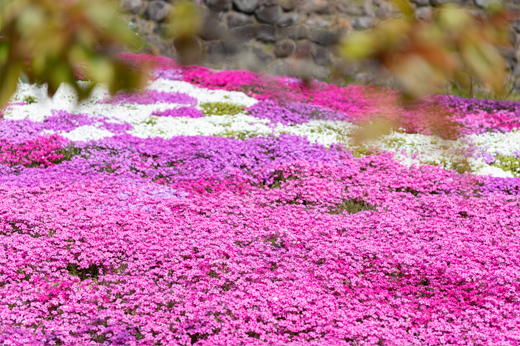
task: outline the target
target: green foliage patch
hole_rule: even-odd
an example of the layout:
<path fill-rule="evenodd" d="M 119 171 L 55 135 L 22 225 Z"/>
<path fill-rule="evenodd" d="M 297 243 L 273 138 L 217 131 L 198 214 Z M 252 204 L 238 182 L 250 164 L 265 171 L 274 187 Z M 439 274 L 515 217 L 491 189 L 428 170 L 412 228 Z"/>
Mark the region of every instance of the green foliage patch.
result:
<path fill-rule="evenodd" d="M 357 147 L 353 148 L 353 153 L 352 151 L 353 156 L 360 158 L 361 157 L 371 155 L 379 155 L 379 150 L 372 148 L 373 149 L 359 146 L 360 147 Z"/>
<path fill-rule="evenodd" d="M 244 131 L 238 131 L 228 130 L 226 129 L 225 131 L 214 135 L 214 136 L 219 137 L 234 138 L 242 140 L 244 140 L 248 138 L 257 137 L 261 136 L 262 135 L 254 131 L 242 130 Z"/>
<path fill-rule="evenodd" d="M 451 161 L 448 160 L 444 158 L 441 158 L 436 161 L 424 161 L 421 163 L 436 166 L 440 166 L 447 170 L 452 169 L 456 171 L 456 172 L 460 174 L 472 172 L 472 169 L 467 158 L 458 159 Z"/>
<path fill-rule="evenodd" d="M 232 103 L 218 102 L 207 102 L 201 104 L 202 111 L 205 116 L 218 115 L 218 116 L 225 115 L 235 115 L 244 112 L 244 106 Z"/>
<path fill-rule="evenodd" d="M 343 200 L 342 202 L 329 209 L 329 214 L 340 215 L 344 214 L 345 212 L 349 214 L 354 214 L 363 211 L 372 210 L 376 210 L 377 207 L 369 204 L 362 200 Z"/>
<path fill-rule="evenodd" d="M 37 101 L 36 97 L 28 95 L 26 96 L 25 96 L 23 100 L 25 104 L 32 104 L 37 102 Z"/>
<path fill-rule="evenodd" d="M 495 157 L 495 161 L 490 165 L 500 168 L 505 171 L 510 171 L 513 175 L 517 177 L 520 176 L 520 157 L 511 156 L 507 156 L 499 154 Z"/>

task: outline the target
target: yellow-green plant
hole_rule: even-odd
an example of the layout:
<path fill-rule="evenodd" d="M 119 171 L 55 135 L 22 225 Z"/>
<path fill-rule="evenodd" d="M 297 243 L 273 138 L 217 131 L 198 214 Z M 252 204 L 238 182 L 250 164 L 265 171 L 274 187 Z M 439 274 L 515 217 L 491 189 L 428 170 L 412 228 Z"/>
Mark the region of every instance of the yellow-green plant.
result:
<path fill-rule="evenodd" d="M 121 90 L 130 90 L 144 86 L 146 75 L 143 71 L 135 71 L 121 61 L 117 59 L 114 53 L 123 48 L 138 42 L 138 37 L 127 26 L 117 13 L 117 3 L 112 0 L 1 0 L 0 5 L 0 87 L 0 108 L 5 105 L 16 90 L 17 83 L 21 73 L 25 73 L 30 83 L 47 83 L 49 96 L 53 96 L 62 83 L 67 83 L 73 86 L 81 100 L 88 96 L 93 88 L 99 83 L 105 83 L 112 95 Z M 81 86 L 77 79 L 78 66 L 83 68 L 91 82 L 88 87 Z"/>
<path fill-rule="evenodd" d="M 514 13 L 506 10 L 498 4 L 490 6 L 485 16 L 481 17 L 454 5 L 447 5 L 434 9 L 432 19 L 427 21 L 417 19 L 408 0 L 394 0 L 403 13 L 400 17 L 382 22 L 372 30 L 354 33 L 343 40 L 341 49 L 347 60 L 373 59 L 393 74 L 402 87 L 405 96 L 416 97 L 439 91 L 447 81 L 453 81 L 464 87 L 470 87 L 471 78 L 477 78 L 500 94 L 505 83 L 506 66 L 498 47 L 510 45 L 509 28 L 510 24 L 515 17 Z"/>
<path fill-rule="evenodd" d="M 244 106 L 239 105 L 231 103 L 219 102 L 205 102 L 200 105 L 205 116 L 218 115 L 235 115 L 244 112 Z"/>
<path fill-rule="evenodd" d="M 509 171 L 515 176 L 520 176 L 520 158 L 515 156 L 508 156 L 500 154 L 499 154 L 495 157 L 495 161 L 490 165 L 498 167 L 505 171 Z"/>

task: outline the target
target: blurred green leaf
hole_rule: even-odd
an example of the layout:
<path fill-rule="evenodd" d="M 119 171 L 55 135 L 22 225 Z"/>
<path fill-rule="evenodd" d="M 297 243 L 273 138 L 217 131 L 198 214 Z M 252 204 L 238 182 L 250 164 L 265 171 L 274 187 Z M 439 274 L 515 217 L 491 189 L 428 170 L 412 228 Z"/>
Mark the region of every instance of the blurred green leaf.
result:
<path fill-rule="evenodd" d="M 200 29 L 201 21 L 199 8 L 192 2 L 184 0 L 176 3 L 170 13 L 168 23 L 168 35 L 175 37 L 186 37 L 197 34 Z"/>
<path fill-rule="evenodd" d="M 412 16 L 407 1 L 395 2 L 406 16 L 382 22 L 372 30 L 353 34 L 345 38 L 341 44 L 341 51 L 346 59 L 351 60 L 372 59 L 392 73 L 400 83 L 405 96 L 419 97 L 425 94 L 438 92 L 447 82 L 455 82 L 461 86 L 472 86 L 468 81 L 475 77 L 489 86 L 497 93 L 501 91 L 504 84 L 506 64 L 497 47 L 510 45 L 509 27 L 516 14 L 502 8 L 489 11 L 484 18 L 478 17 L 466 10 L 453 5 L 445 5 L 434 10 L 432 21 L 419 20 Z"/>
<path fill-rule="evenodd" d="M 449 4 L 441 8 L 437 13 L 436 21 L 438 25 L 441 30 L 454 31 L 462 30 L 468 28 L 468 26 L 473 24 L 472 19 L 468 12 L 464 9 L 463 9 L 451 4 Z"/>
<path fill-rule="evenodd" d="M 0 108 L 5 105 L 15 91 L 19 75 L 23 72 L 31 82 L 47 83 L 49 96 L 53 95 L 62 83 L 70 83 L 77 92 L 80 100 L 88 96 L 93 87 L 99 83 L 107 83 L 110 91 L 114 93 L 118 91 L 139 88 L 146 84 L 146 71 L 136 71 L 118 60 L 114 53 L 139 44 L 139 39 L 121 18 L 117 12 L 118 5 L 115 0 L 70 0 L 66 1 L 46 0 L 0 0 L 0 30 L 8 41 L 0 42 L 0 75 L 1 87 Z M 82 73 L 86 75 L 92 83 L 88 88 L 82 88 L 78 83 L 78 66 L 82 67 Z"/>
<path fill-rule="evenodd" d="M 0 105 L 6 105 L 12 95 L 16 90 L 18 80 L 22 66 L 22 62 L 12 62 L 5 65 L 5 69 L 0 69 Z"/>
<path fill-rule="evenodd" d="M 374 37 L 370 34 L 364 31 L 359 31 L 361 32 L 356 32 L 345 38 L 342 44 L 341 49 L 344 57 L 348 59 L 363 59 L 369 57 L 374 51 L 376 42 Z"/>
<path fill-rule="evenodd" d="M 41 9 L 37 7 L 29 7 L 27 10 L 23 11 L 17 19 L 16 23 L 16 27 L 19 33 L 23 33 L 27 31 L 36 30 L 40 30 L 44 25 L 45 19 L 45 15 Z"/>
<path fill-rule="evenodd" d="M 392 1 L 403 14 L 408 17 L 412 18 L 416 15 L 415 14 L 414 8 L 413 8 L 411 3 L 407 0 L 392 0 Z"/>
<path fill-rule="evenodd" d="M 114 77 L 114 67 L 109 60 L 105 59 L 97 59 L 93 61 L 90 64 L 92 68 L 92 75 L 93 79 L 100 81 L 100 82 L 110 84 Z"/>
<path fill-rule="evenodd" d="M 505 65 L 502 57 L 498 51 L 493 46 L 484 43 L 476 44 L 467 43 L 462 48 L 462 56 L 466 63 L 474 72 L 479 78 L 489 83 L 496 92 L 501 92 L 504 84 L 505 76 Z"/>

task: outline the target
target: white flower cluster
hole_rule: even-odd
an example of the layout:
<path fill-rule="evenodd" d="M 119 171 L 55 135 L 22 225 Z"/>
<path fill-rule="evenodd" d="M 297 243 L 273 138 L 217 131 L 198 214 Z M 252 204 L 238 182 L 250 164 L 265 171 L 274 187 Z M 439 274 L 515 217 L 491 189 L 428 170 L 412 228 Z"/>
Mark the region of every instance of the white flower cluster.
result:
<path fill-rule="evenodd" d="M 27 97 L 32 97 L 36 102 L 24 105 L 10 105 L 5 111 L 5 118 L 18 120 L 27 117 L 34 121 L 41 121 L 52 115 L 52 110 L 64 110 L 75 113 L 82 113 L 95 118 L 103 118 L 107 121 L 132 124 L 134 128 L 128 132 L 134 136 L 143 138 L 152 137 L 171 138 L 175 136 L 217 136 L 245 138 L 255 136 L 288 133 L 306 137 L 312 142 L 317 142 L 326 146 L 336 143 L 340 143 L 353 148 L 352 134 L 358 127 L 352 123 L 341 121 L 313 120 L 304 124 L 290 126 L 279 124 L 273 124 L 267 119 L 261 119 L 242 113 L 234 115 L 208 116 L 200 118 L 168 117 L 158 117 L 151 115 L 156 111 L 182 107 L 183 105 L 160 103 L 148 105 L 98 103 L 107 97 L 107 90 L 103 87 L 96 87 L 90 98 L 78 104 L 76 95 L 70 86 L 62 85 L 52 100 L 47 97 L 46 87 L 24 84 L 20 84 L 11 103 L 23 102 Z M 437 136 L 393 132 L 388 135 L 362 145 L 368 148 L 375 147 L 396 153 L 396 158 L 406 165 L 426 163 L 440 165 L 452 169 L 455 163 L 464 160 L 470 166 L 473 173 L 505 177 L 509 177 L 513 174 L 484 163 L 481 158 L 469 157 L 465 154 L 471 143 L 478 145 L 479 150 L 494 154 L 510 155 L 520 150 L 520 132 L 500 133 L 488 133 L 480 135 L 472 135 L 455 141 L 445 140 Z M 186 82 L 158 79 L 149 85 L 147 89 L 163 92 L 181 92 L 197 99 L 199 105 L 208 102 L 224 102 L 249 107 L 259 102 L 241 92 L 203 89 Z M 110 131 L 93 125 L 78 127 L 72 131 L 59 134 L 73 141 L 81 141 L 114 136 Z"/>

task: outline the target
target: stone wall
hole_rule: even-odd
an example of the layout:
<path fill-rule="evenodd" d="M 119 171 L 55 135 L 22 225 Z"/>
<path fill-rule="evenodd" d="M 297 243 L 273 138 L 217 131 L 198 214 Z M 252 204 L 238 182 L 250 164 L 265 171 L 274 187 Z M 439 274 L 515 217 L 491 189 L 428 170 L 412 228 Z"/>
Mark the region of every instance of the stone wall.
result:
<path fill-rule="evenodd" d="M 330 77 L 332 71 L 337 71 L 354 81 L 363 83 L 378 82 L 376 74 L 370 66 L 362 65 L 343 68 L 334 46 L 343 34 L 352 30 L 366 30 L 398 13 L 390 1 L 382 0 L 194 0 L 200 7 L 204 17 L 204 21 L 200 34 L 193 44 L 198 50 L 194 63 L 201 63 L 219 69 L 233 69 L 242 68 L 254 70 L 264 70 L 276 74 L 288 74 L 311 75 L 321 79 Z M 161 38 L 160 33 L 168 11 L 175 0 L 120 0 L 121 7 L 126 12 L 138 32 L 151 46 L 153 50 L 162 55 L 176 58 L 175 42 Z M 420 19 L 426 19 L 430 17 L 435 6 L 447 2 L 447 0 L 412 0 L 416 15 Z M 502 51 L 509 63 L 511 70 L 515 71 L 520 52 L 516 49 L 520 42 L 520 22 L 514 25 L 511 35 L 516 47 Z M 488 0 L 457 0 L 454 2 L 480 13 Z M 517 7 L 520 0 L 514 0 L 507 5 Z"/>

